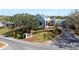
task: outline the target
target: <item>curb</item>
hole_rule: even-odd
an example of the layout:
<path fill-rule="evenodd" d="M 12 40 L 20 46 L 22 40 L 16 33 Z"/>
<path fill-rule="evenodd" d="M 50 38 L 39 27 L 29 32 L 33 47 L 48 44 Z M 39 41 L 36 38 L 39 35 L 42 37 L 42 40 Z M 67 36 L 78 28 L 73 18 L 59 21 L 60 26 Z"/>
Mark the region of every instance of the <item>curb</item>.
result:
<path fill-rule="evenodd" d="M 0 49 L 3 49 L 7 47 L 9 45 L 7 43 L 0 41 L 1 42 L 6 45 L 1 48 Z"/>

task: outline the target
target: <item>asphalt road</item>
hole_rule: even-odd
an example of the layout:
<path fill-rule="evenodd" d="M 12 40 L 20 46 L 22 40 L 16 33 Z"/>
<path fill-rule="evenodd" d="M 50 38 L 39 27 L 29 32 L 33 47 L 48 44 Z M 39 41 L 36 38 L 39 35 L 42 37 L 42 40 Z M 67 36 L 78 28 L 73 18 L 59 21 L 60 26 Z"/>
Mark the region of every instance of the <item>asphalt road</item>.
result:
<path fill-rule="evenodd" d="M 17 40 L 13 39 L 15 40 L 10 40 L 6 38 L 2 37 L 0 37 L 0 41 L 2 41 L 8 44 L 8 46 L 1 50 L 51 50 L 55 48 L 51 48 L 53 47 L 48 45 L 38 43 L 34 43 L 26 42 L 19 40 Z"/>

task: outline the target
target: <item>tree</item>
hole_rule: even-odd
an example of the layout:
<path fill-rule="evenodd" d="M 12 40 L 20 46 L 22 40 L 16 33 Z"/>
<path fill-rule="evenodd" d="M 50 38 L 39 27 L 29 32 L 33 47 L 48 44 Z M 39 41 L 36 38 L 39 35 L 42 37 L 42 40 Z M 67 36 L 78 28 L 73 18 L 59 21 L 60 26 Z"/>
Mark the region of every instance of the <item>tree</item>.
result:
<path fill-rule="evenodd" d="M 13 22 L 18 26 L 16 27 L 25 29 L 26 27 L 27 32 L 29 30 L 30 31 L 32 29 L 38 29 L 39 25 L 39 22 L 35 16 L 28 14 L 16 14 L 15 16 L 14 14 L 14 18 Z M 24 31 L 23 29 L 22 31 Z"/>
<path fill-rule="evenodd" d="M 19 38 L 24 38 L 25 35 L 23 34 L 27 32 L 27 33 L 31 33 L 31 30 L 34 29 L 38 29 L 40 24 L 40 23 L 36 16 L 29 14 L 25 13 L 27 14 L 17 14 L 13 16 L 8 16 L 5 18 L 5 22 L 10 22 L 8 23 L 12 22 L 14 24 L 14 28 L 12 33 L 14 37 Z"/>
<path fill-rule="evenodd" d="M 66 18 L 66 23 L 65 21 L 66 25 L 73 27 L 71 28 L 74 28 L 75 26 L 76 30 L 75 28 L 76 32 L 76 34 L 79 30 L 79 11 L 78 10 L 74 10 L 76 11 L 74 12 Z"/>
<path fill-rule="evenodd" d="M 75 11 L 75 12 L 68 16 L 65 21 L 64 21 L 62 25 L 62 29 L 61 30 L 63 31 L 58 30 L 61 32 L 60 36 L 56 37 L 56 40 L 55 45 L 61 48 L 65 48 L 74 49 L 78 49 L 79 45 L 79 38 L 76 38 L 76 37 L 73 30 L 74 30 L 78 31 L 79 29 L 79 11 Z M 75 28 L 76 28 L 76 29 L 75 30 Z M 78 33 L 78 32 L 77 31 L 77 33 Z M 75 43 L 77 44 L 74 44 Z"/>

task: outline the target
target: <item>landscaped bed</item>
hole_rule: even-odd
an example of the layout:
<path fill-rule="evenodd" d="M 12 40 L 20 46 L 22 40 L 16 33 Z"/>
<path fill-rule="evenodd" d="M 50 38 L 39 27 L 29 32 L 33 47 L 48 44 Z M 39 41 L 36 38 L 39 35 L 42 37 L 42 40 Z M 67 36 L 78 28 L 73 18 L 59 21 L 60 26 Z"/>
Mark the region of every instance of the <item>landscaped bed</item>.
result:
<path fill-rule="evenodd" d="M 51 28 L 50 30 L 48 29 L 34 30 L 30 31 L 32 32 L 32 37 L 30 38 L 20 38 L 25 41 L 36 42 L 41 42 L 39 43 L 45 42 L 50 40 L 54 40 L 51 38 L 55 38 L 58 34 L 54 32 L 57 32 L 56 29 L 53 28 L 53 31 Z M 12 31 L 12 29 L 7 28 L 4 28 L 0 29 L 1 30 L 0 33 L 1 34 L 2 34 L 7 37 L 7 36 L 16 38 L 18 38 L 14 36 L 16 36 L 14 31 Z M 17 30 L 16 32 L 18 32 Z"/>
<path fill-rule="evenodd" d="M 51 38 L 55 38 L 57 35 L 57 34 L 50 32 L 46 31 L 48 32 L 39 32 L 35 34 L 33 34 L 33 37 L 27 39 L 23 39 L 23 40 L 33 42 L 40 42 L 41 43 L 46 42 L 53 39 Z"/>
<path fill-rule="evenodd" d="M 36 36 L 37 40 L 34 41 L 39 42 L 43 42 L 48 41 L 53 39 L 51 38 L 54 38 L 58 35 L 51 32 L 41 32 L 43 33 L 36 34 Z"/>
<path fill-rule="evenodd" d="M 5 42 L 4 44 L 1 40 L 0 43 L 0 48 L 3 48 L 5 46 Z"/>
<path fill-rule="evenodd" d="M 51 29 L 46 29 L 38 30 L 34 30 L 30 31 L 32 32 L 32 37 L 31 38 L 23 39 L 25 41 L 34 42 L 38 42 L 42 43 L 47 42 L 52 40 L 53 42 L 54 40 L 54 38 L 58 35 L 60 34 L 58 30 L 56 30 L 58 29 L 54 27 Z"/>

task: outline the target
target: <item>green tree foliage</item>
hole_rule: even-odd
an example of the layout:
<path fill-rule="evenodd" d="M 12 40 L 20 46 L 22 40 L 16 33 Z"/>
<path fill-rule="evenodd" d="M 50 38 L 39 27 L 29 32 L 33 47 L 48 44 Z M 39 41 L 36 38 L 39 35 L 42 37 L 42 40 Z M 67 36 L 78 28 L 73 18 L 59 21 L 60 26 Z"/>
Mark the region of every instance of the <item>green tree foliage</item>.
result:
<path fill-rule="evenodd" d="M 25 13 L 27 14 L 17 14 L 13 16 L 7 16 L 4 18 L 5 22 L 12 22 L 17 26 L 15 27 L 21 28 L 25 28 L 38 29 L 39 25 L 39 22 L 36 16 L 29 14 Z"/>
<path fill-rule="evenodd" d="M 56 19 L 65 19 L 65 17 L 63 16 L 56 16 Z"/>
<path fill-rule="evenodd" d="M 30 29 L 28 28 L 33 29 L 37 29 L 39 26 L 39 22 L 35 16 L 28 14 L 18 14 L 14 15 L 14 20 L 13 21 L 17 26 L 17 27 L 21 28 L 25 28 Z"/>
<path fill-rule="evenodd" d="M 4 18 L 6 22 L 12 22 L 13 20 L 13 16 L 8 16 Z"/>
<path fill-rule="evenodd" d="M 32 29 L 38 29 L 40 25 L 39 21 L 36 16 L 29 14 L 25 13 L 27 14 L 17 14 L 13 16 L 8 16 L 5 18 L 5 22 L 12 22 L 14 25 L 15 23 L 14 28 L 13 36 L 19 38 L 24 38 L 24 33 L 26 32 L 30 33 Z"/>

